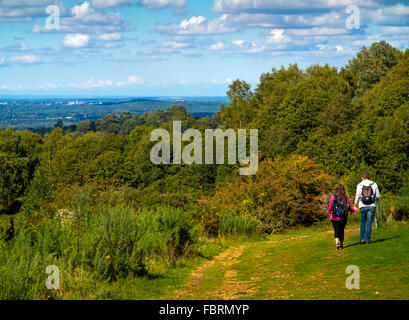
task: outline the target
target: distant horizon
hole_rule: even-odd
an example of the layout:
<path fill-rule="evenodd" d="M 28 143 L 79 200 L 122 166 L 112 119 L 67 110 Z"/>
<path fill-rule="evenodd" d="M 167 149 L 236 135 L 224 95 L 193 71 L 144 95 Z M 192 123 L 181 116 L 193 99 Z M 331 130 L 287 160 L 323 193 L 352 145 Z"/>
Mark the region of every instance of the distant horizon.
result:
<path fill-rule="evenodd" d="M 52 128 L 58 120 L 62 120 L 66 125 L 75 125 L 85 120 L 95 121 L 102 118 L 107 115 L 116 114 L 127 111 L 134 115 L 148 113 L 160 109 L 164 110 L 175 105 L 183 105 L 187 112 L 200 117 L 211 116 L 218 111 L 223 103 L 228 104 L 228 97 L 183 97 L 179 96 L 165 97 L 114 97 L 102 96 L 98 97 L 58 96 L 37 97 L 25 96 L 14 97 L 7 98 L 0 98 L 0 127 L 5 128 L 12 126 L 17 129 Z"/>
<path fill-rule="evenodd" d="M 20 95 L 0 95 L 0 99 L 28 98 L 36 99 L 53 98 L 76 99 L 74 98 L 81 99 L 113 99 L 117 98 L 122 99 L 149 99 L 149 98 L 153 99 L 155 98 L 164 99 L 166 98 L 171 100 L 175 99 L 184 98 L 226 98 L 227 100 L 227 96 L 213 95 L 202 95 L 170 96 L 139 96 L 117 95 L 57 95 L 59 94 L 51 95 L 41 95 L 23 94 Z"/>

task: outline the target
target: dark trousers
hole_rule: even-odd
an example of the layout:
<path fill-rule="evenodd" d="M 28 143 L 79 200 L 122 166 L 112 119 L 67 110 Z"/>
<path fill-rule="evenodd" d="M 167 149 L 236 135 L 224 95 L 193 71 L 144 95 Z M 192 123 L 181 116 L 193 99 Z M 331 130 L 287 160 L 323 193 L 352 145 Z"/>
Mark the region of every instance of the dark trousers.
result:
<path fill-rule="evenodd" d="M 345 219 L 341 221 L 335 220 L 331 220 L 334 230 L 334 238 L 337 238 L 341 240 L 339 241 L 344 241 L 344 230 L 346 226 L 347 222 L 347 218 L 345 218 Z"/>

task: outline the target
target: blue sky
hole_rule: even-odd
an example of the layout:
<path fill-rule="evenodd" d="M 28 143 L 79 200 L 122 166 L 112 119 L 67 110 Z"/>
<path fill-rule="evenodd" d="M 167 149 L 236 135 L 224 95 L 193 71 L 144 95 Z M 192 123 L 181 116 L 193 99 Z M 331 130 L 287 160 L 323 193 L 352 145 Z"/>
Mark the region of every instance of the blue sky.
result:
<path fill-rule="evenodd" d="M 290 63 L 297 63 L 303 67 L 316 63 L 342 66 L 363 46 L 383 39 L 400 49 L 408 48 L 409 30 L 409 1 L 378 0 L 88 0 L 0 0 L 0 95 L 35 95 L 116 96 L 211 96 L 224 95 L 231 81 L 240 78 L 256 86 L 260 74 Z M 56 8 L 59 12 L 59 22 L 49 17 Z"/>

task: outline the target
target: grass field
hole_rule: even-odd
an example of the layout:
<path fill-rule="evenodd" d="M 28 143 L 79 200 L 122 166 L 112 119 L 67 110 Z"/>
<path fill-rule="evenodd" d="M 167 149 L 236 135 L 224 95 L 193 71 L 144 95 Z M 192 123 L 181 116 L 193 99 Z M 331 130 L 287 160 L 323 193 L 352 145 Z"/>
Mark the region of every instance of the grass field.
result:
<path fill-rule="evenodd" d="M 373 230 L 372 243 L 368 245 L 359 245 L 359 225 L 356 217 L 349 225 L 346 233 L 345 250 L 336 251 L 333 242 L 333 234 L 328 224 L 321 226 L 283 234 L 268 236 L 266 239 L 248 242 L 240 242 L 226 250 L 214 259 L 206 262 L 195 269 L 184 284 L 176 283 L 174 290 L 169 288 L 154 298 L 179 299 L 343 299 L 409 299 L 409 224 L 400 222 L 393 222 L 384 228 Z M 360 268 L 360 289 L 346 289 L 347 276 L 346 267 L 354 265 Z"/>

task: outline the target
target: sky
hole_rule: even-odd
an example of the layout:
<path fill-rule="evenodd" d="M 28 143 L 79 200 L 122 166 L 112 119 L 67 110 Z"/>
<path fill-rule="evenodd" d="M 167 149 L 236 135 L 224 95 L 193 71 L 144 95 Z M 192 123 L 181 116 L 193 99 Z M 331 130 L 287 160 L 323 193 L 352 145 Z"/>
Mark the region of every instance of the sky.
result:
<path fill-rule="evenodd" d="M 408 48 L 409 30 L 409 0 L 377 0 L 86 0 L 0 0 L 0 96 L 34 95 L 105 96 L 224 96 L 230 83 L 236 79 L 242 79 L 256 87 L 261 74 L 294 63 L 304 68 L 312 64 L 328 64 L 339 67 L 345 65 L 361 47 L 383 40 L 402 50 Z"/>

